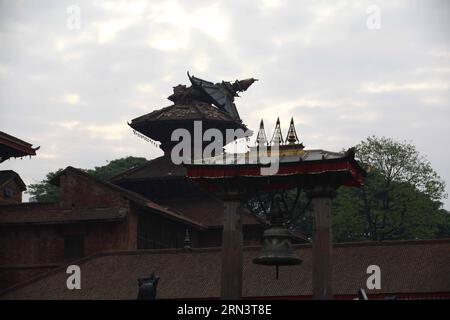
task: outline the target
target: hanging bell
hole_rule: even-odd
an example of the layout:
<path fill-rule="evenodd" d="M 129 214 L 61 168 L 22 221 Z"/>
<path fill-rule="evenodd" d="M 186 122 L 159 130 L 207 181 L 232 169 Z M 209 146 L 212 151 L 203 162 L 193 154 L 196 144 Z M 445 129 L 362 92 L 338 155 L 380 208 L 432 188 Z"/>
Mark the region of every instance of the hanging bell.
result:
<path fill-rule="evenodd" d="M 263 246 L 257 257 L 253 259 L 254 264 L 279 266 L 290 265 L 296 265 L 301 263 L 302 261 L 293 250 L 291 242 L 292 237 L 288 230 L 281 225 L 276 224 L 263 232 Z"/>

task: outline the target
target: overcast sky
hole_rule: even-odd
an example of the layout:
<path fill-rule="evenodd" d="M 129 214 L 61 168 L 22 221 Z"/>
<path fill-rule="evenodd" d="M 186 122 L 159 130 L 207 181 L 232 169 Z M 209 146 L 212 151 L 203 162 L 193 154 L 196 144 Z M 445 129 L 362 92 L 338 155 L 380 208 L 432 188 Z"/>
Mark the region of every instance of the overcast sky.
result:
<path fill-rule="evenodd" d="M 109 160 L 131 155 L 152 159 L 162 152 L 133 134 L 127 123 L 133 118 L 171 104 L 166 98 L 177 84 L 189 84 L 186 72 L 214 82 L 251 77 L 261 79 L 235 101 L 241 116 L 250 129 L 257 129 L 260 118 L 264 118 L 267 128 L 272 129 L 278 115 L 285 133 L 291 116 L 295 118 L 297 131 L 306 147 L 338 151 L 352 146 L 371 135 L 411 141 L 428 158 L 439 175 L 450 185 L 450 128 L 450 2 L 446 1 L 260 1 L 151 1 L 0 1 L 0 130 L 42 147 L 32 159 L 11 159 L 1 164 L 0 169 L 12 169 L 18 172 L 27 184 L 42 180 L 48 172 L 70 165 L 85 168 L 103 165 Z M 81 17 L 79 29 L 76 18 L 77 9 Z M 444 207 L 450 208 L 448 199 Z"/>

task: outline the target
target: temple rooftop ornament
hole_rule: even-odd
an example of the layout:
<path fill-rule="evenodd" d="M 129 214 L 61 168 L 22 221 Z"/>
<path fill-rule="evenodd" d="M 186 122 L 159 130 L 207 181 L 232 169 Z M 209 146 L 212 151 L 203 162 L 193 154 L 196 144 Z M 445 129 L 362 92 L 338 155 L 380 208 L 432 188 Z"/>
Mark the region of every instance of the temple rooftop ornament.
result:
<path fill-rule="evenodd" d="M 256 141 L 255 141 L 257 146 L 267 145 L 268 143 L 267 137 L 265 132 L 263 119 L 261 119 L 260 125 L 257 136 Z"/>
<path fill-rule="evenodd" d="M 238 96 L 237 92 L 242 92 L 247 90 L 257 79 L 252 78 L 241 80 L 237 80 L 233 83 L 223 81 L 220 83 L 215 83 L 191 76 L 188 71 L 188 76 L 192 84 L 192 87 L 203 93 L 202 99 L 213 104 L 223 111 L 229 114 L 234 119 L 240 119 L 238 112 L 234 103 L 234 98 Z"/>
<path fill-rule="evenodd" d="M 191 82 L 191 86 L 179 85 L 173 87 L 173 93 L 167 98 L 174 103 L 173 105 L 157 110 L 136 118 L 131 121 L 128 125 L 141 134 L 153 140 L 161 142 L 160 148 L 167 153 L 172 148 L 174 144 L 171 140 L 171 135 L 174 130 L 182 128 L 187 129 L 192 135 L 194 131 L 194 121 L 198 120 L 202 122 L 202 133 L 209 129 L 218 129 L 226 138 L 226 129 L 242 129 L 244 132 L 248 130 L 240 118 L 234 103 L 234 97 L 238 96 L 236 92 L 245 91 L 257 80 L 252 78 L 243 80 L 237 80 L 233 83 L 223 81 L 220 83 L 213 83 L 187 74 Z M 224 141 L 225 146 L 232 141 Z"/>
<path fill-rule="evenodd" d="M 190 230 L 186 229 L 185 234 L 183 250 L 186 251 L 190 251 L 192 248 L 192 242 L 190 236 L 189 231 Z"/>
<path fill-rule="evenodd" d="M 290 145 L 295 144 L 299 144 L 303 145 L 299 140 L 297 135 L 294 123 L 294 120 L 292 116 L 290 123 L 290 126 L 288 131 L 285 143 L 289 143 Z"/>
<path fill-rule="evenodd" d="M 276 144 L 280 145 L 283 143 L 283 139 L 280 125 L 280 121 L 278 117 L 277 119 L 275 129 L 271 140 L 270 143 L 273 144 L 277 143 Z"/>

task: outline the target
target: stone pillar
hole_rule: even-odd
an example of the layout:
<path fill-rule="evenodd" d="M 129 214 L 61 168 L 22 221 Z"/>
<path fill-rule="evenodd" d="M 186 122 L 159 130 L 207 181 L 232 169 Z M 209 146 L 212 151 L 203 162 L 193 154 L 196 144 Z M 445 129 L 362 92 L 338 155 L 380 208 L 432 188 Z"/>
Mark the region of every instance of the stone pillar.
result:
<path fill-rule="evenodd" d="M 335 194 L 334 190 L 315 190 L 308 192 L 308 195 L 312 200 L 314 211 L 314 226 L 312 248 L 312 271 L 313 299 L 326 300 L 333 298 L 332 289 L 332 249 L 331 226 L 331 200 Z"/>
<path fill-rule="evenodd" d="M 224 203 L 224 217 L 223 226 L 222 249 L 221 291 L 221 299 L 240 299 L 242 294 L 243 252 L 243 242 L 241 201 L 236 198 L 223 199 Z"/>

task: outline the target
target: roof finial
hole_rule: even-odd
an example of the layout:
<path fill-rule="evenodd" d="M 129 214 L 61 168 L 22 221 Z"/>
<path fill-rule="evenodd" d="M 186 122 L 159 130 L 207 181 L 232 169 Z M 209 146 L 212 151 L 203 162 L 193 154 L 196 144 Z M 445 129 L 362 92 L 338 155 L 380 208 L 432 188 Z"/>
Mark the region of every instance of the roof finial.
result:
<path fill-rule="evenodd" d="M 261 119 L 260 125 L 256 140 L 256 143 L 258 146 L 267 145 L 268 141 L 267 140 L 266 134 L 265 132 L 263 119 Z"/>
<path fill-rule="evenodd" d="M 287 135 L 285 143 L 294 144 L 299 143 L 299 141 L 298 137 L 296 133 L 296 129 L 295 129 L 293 117 L 292 117 L 290 122 L 290 126 Z"/>
<path fill-rule="evenodd" d="M 283 139 L 281 130 L 280 125 L 280 121 L 278 116 L 275 128 L 274 133 L 271 140 L 271 144 L 277 144 L 279 145 L 283 143 Z"/>
<path fill-rule="evenodd" d="M 186 230 L 184 242 L 184 246 L 183 249 L 188 251 L 192 249 L 192 245 L 189 233 L 189 231 L 187 228 Z"/>

